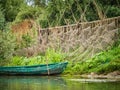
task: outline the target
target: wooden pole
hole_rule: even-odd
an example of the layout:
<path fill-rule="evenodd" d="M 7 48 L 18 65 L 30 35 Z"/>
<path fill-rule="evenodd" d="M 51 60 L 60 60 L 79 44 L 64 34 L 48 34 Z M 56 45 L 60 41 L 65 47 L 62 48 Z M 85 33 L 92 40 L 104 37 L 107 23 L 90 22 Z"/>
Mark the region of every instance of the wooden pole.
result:
<path fill-rule="evenodd" d="M 49 67 L 48 62 L 48 56 L 46 60 L 47 60 L 47 67 L 48 75 L 50 75 Z"/>

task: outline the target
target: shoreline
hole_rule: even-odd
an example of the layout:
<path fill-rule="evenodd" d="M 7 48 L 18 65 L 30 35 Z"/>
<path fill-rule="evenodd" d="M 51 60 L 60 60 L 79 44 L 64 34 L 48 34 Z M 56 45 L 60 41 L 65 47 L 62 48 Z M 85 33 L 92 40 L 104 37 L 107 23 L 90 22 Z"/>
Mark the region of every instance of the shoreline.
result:
<path fill-rule="evenodd" d="M 83 78 L 96 79 L 119 79 L 120 81 L 120 75 L 113 76 L 109 75 L 104 75 L 100 74 L 102 75 L 93 75 L 95 76 L 91 75 L 81 75 L 79 76 Z"/>
<path fill-rule="evenodd" d="M 67 77 L 71 76 L 75 77 L 73 76 L 77 77 L 91 79 L 118 79 L 120 82 L 120 71 L 115 71 L 111 72 L 107 74 L 97 74 L 93 72 L 88 74 L 79 74 L 73 75 L 75 74 L 71 75 L 67 74 L 69 75 L 61 75 L 63 76 L 67 76 L 65 77 L 69 76 Z"/>

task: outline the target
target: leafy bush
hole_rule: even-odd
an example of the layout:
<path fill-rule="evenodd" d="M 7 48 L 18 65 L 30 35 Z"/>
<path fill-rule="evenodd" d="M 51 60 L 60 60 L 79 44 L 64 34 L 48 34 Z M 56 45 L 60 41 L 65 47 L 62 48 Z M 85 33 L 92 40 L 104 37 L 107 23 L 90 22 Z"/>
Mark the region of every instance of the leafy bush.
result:
<path fill-rule="evenodd" d="M 80 74 L 93 72 L 100 73 L 108 73 L 116 70 L 120 70 L 120 47 L 119 45 L 116 47 L 114 47 L 108 50 L 104 51 L 101 52 L 97 54 L 93 57 L 89 59 L 84 62 L 76 62 L 75 64 L 71 64 L 72 63 L 74 62 L 70 62 L 70 65 L 69 63 L 67 68 L 65 72 L 65 73 L 74 74 Z"/>
<path fill-rule="evenodd" d="M 33 39 L 32 38 L 29 34 L 25 34 L 22 36 L 22 40 L 21 45 L 23 47 L 27 47 L 31 46 L 32 42 L 33 44 Z"/>
<path fill-rule="evenodd" d="M 97 54 L 92 58 L 86 61 L 84 64 L 87 64 L 89 68 L 84 68 L 84 70 L 87 69 L 88 71 L 86 72 L 94 72 L 103 73 L 112 71 L 117 70 L 120 68 L 120 47 L 114 47 L 111 49 L 106 51 L 100 52 L 102 53 Z"/>
<path fill-rule="evenodd" d="M 8 64 L 7 62 L 7 66 L 12 66 L 16 65 L 17 66 L 21 65 L 22 61 L 22 57 L 14 56 L 9 62 Z"/>
<path fill-rule="evenodd" d="M 36 19 L 38 16 L 39 18 L 39 16 L 41 13 L 41 8 L 37 7 L 38 6 L 33 7 L 29 6 L 24 6 L 20 8 L 20 12 L 18 13 L 16 17 L 15 22 L 19 22 L 26 19 Z"/>
<path fill-rule="evenodd" d="M 64 61 L 65 58 L 65 54 L 60 51 L 61 50 L 56 51 L 53 49 L 48 49 L 45 54 L 46 55 L 41 55 L 33 57 L 28 58 L 26 57 L 14 56 L 10 61 L 8 64 L 5 65 L 10 66 L 20 66 L 33 65 L 42 64 L 55 63 L 59 62 Z"/>
<path fill-rule="evenodd" d="M 46 52 L 45 56 L 48 61 L 49 63 L 49 61 L 52 62 L 60 62 L 64 60 L 65 56 L 65 54 L 60 51 L 62 50 L 56 50 L 56 51 L 53 49 L 48 48 Z"/>
<path fill-rule="evenodd" d="M 39 56 L 28 58 L 26 57 L 14 56 L 10 61 L 8 64 L 5 65 L 10 66 L 22 66 L 31 65 L 42 64 L 44 62 L 41 62 L 45 59 L 41 56 Z"/>
<path fill-rule="evenodd" d="M 111 6 L 109 6 L 106 14 L 107 14 L 108 17 L 113 17 L 120 16 L 120 11 L 119 7 Z"/>
<path fill-rule="evenodd" d="M 9 60 L 13 55 L 14 50 L 16 46 L 15 39 L 13 35 L 9 32 L 4 32 L 0 31 L 0 59 L 3 60 Z"/>
<path fill-rule="evenodd" d="M 2 11 L 1 10 L 0 8 L 0 30 L 3 30 L 5 26 L 5 19 Z"/>
<path fill-rule="evenodd" d="M 112 72 L 116 70 L 120 70 L 120 59 L 114 59 L 116 60 L 111 60 L 110 63 L 108 63 L 101 67 L 98 68 L 100 69 L 96 69 L 96 72 L 101 73 L 107 73 Z"/>

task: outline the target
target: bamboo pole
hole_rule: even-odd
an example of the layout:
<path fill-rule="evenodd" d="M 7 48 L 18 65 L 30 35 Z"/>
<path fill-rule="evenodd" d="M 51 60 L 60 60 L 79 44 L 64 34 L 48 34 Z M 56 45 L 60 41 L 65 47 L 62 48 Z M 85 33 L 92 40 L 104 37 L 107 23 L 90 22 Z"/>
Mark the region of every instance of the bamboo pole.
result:
<path fill-rule="evenodd" d="M 48 75 L 50 75 L 49 67 L 48 62 L 48 57 L 46 57 L 46 62 Z"/>

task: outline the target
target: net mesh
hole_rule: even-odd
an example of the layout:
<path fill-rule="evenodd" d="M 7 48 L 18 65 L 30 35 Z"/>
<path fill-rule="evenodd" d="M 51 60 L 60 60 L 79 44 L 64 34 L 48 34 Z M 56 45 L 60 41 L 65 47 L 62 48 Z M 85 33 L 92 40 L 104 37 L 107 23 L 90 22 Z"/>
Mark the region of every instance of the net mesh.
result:
<path fill-rule="evenodd" d="M 86 59 L 91 57 L 95 54 L 101 51 L 102 50 L 107 49 L 107 47 L 111 46 L 114 42 L 117 37 L 118 34 L 117 34 L 120 27 L 120 16 L 118 17 L 105 19 L 103 20 L 94 21 L 90 22 L 84 22 L 82 23 L 69 25 L 56 27 L 51 28 L 41 29 L 39 30 L 38 41 L 38 45 L 36 47 L 38 48 L 36 48 L 38 52 L 44 52 L 48 47 L 56 49 L 56 50 L 60 48 L 64 52 L 69 53 L 69 57 L 73 57 L 73 60 L 86 60 Z"/>

